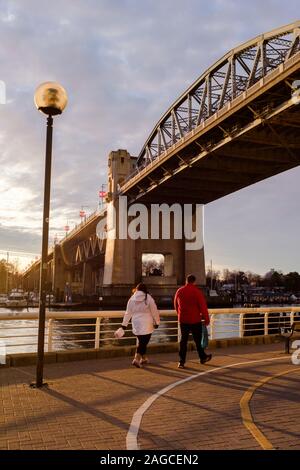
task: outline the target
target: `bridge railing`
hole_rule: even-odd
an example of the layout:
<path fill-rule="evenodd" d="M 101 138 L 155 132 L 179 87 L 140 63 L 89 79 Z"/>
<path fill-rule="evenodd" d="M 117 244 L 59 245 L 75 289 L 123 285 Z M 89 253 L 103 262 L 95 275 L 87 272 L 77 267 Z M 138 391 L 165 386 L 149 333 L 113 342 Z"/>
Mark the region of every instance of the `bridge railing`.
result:
<path fill-rule="evenodd" d="M 152 167 L 157 165 L 162 161 L 173 151 L 182 145 L 182 143 L 199 132 L 207 128 L 216 121 L 223 116 L 231 109 L 233 109 L 239 105 L 249 97 L 254 96 L 258 90 L 273 80 L 279 75 L 281 74 L 295 63 L 299 61 L 300 51 L 297 51 L 294 55 L 287 59 L 276 68 L 270 71 L 260 79 L 248 88 L 244 90 L 237 96 L 224 104 L 223 107 L 217 110 L 198 125 L 191 130 L 186 132 L 182 137 L 174 142 L 170 142 L 169 146 L 153 157 L 153 159 L 147 164 L 138 166 L 125 180 L 122 184 L 121 189 L 123 191 L 127 190 L 128 186 L 132 184 L 149 171 Z"/>
<path fill-rule="evenodd" d="M 117 347 L 121 345 L 135 344 L 135 337 L 132 332 L 130 325 L 126 331 L 126 335 L 121 339 L 115 339 L 114 333 L 121 325 L 124 312 L 118 311 L 104 311 L 100 312 L 47 312 L 46 331 L 46 351 L 55 351 L 75 348 L 100 348 L 112 346 Z M 209 331 L 210 339 L 241 338 L 246 336 L 269 335 L 277 335 L 281 329 L 287 329 L 296 320 L 300 319 L 300 307 L 246 308 L 220 309 L 209 309 L 211 323 L 210 321 Z M 38 324 L 38 316 L 36 311 L 23 313 L 2 314 L 0 318 L 0 344 L 5 345 L 7 353 L 19 353 L 36 351 Z M 161 325 L 152 335 L 151 342 L 162 343 L 177 342 L 180 336 L 177 318 L 175 311 L 167 310 L 160 310 Z"/>
<path fill-rule="evenodd" d="M 64 238 L 57 243 L 60 244 L 64 243 L 67 239 L 71 238 L 76 233 L 86 226 L 90 221 L 96 217 L 100 217 L 104 213 L 106 209 L 104 208 L 101 208 L 97 209 L 87 216 L 80 223 L 76 224 L 72 230 L 68 232 Z"/>

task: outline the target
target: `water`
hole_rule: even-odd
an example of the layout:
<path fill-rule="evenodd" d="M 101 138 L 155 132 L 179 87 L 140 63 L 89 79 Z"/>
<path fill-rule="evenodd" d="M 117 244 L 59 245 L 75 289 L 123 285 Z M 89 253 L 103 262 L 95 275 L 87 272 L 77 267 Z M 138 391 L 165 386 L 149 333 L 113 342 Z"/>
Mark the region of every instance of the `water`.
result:
<path fill-rule="evenodd" d="M 5 343 L 7 354 L 12 353 L 36 352 L 38 320 L 26 320 L 22 319 L 16 320 L 22 313 L 27 313 L 28 309 L 14 310 L 0 308 L 0 339 Z M 54 322 L 53 333 L 53 350 L 64 350 L 78 348 L 93 348 L 95 345 L 95 319 L 66 319 Z M 120 325 L 121 319 L 104 318 L 101 322 L 100 347 L 114 346 L 118 347 L 126 345 L 134 345 L 136 341 L 135 337 L 132 337 L 132 332 L 128 329 L 125 336 L 121 341 L 113 339 L 113 333 Z M 174 317 L 161 317 L 161 324 L 160 328 L 154 331 L 151 340 L 152 343 L 177 342 L 177 318 L 174 314 Z M 226 315 L 223 319 L 220 317 L 215 326 L 215 338 L 222 338 L 238 336 L 238 315 Z M 5 314 L 11 316 L 12 320 L 1 321 L 1 314 Z M 48 339 L 48 330 L 46 326 L 45 339 L 45 350 L 48 351 L 47 337 Z M 28 310 L 37 314 L 38 308 Z"/>
<path fill-rule="evenodd" d="M 38 324 L 37 320 L 26 320 L 22 319 L 16 320 L 22 313 L 34 312 L 38 313 L 38 309 L 34 308 L 15 309 L 0 308 L 0 341 L 4 342 L 8 353 L 27 352 L 36 351 L 36 342 L 37 328 Z M 1 316 L 5 314 L 10 316 L 13 320 L 1 320 Z M 11 346 L 16 343 L 19 346 Z M 20 337 L 25 335 L 27 337 Z"/>
<path fill-rule="evenodd" d="M 0 343 L 5 343 L 7 354 L 12 353 L 17 353 L 36 352 L 37 346 L 38 320 L 26 320 L 21 318 L 17 320 L 22 314 L 31 313 L 38 314 L 38 308 L 12 309 L 0 308 Z M 93 348 L 95 345 L 95 319 L 88 318 L 76 319 L 66 319 L 53 322 L 53 350 L 64 350 L 78 348 Z M 108 318 L 101 319 L 100 340 L 100 347 L 113 346 L 133 345 L 137 342 L 134 336 L 132 339 L 132 333 L 129 327 L 126 331 L 126 335 L 122 341 L 112 339 L 114 331 L 120 326 L 122 319 Z M 161 318 L 161 328 L 153 332 L 151 341 L 157 343 L 164 342 L 177 341 L 177 329 L 173 330 L 177 325 L 171 322 L 176 320 L 175 315 L 174 318 Z M 47 352 L 48 346 L 48 326 L 46 321 L 45 340 L 45 349 Z M 3 314 L 11 316 L 12 320 L 1 320 Z"/>
<path fill-rule="evenodd" d="M 38 308 L 12 309 L 0 308 L 0 346 L 5 344 L 7 354 L 12 353 L 36 352 L 38 320 L 25 320 L 23 319 L 15 320 L 23 314 L 30 312 L 38 313 Z M 77 348 L 93 348 L 95 345 L 95 319 L 67 319 L 58 321 L 53 323 L 53 350 L 63 350 Z M 123 341 L 112 339 L 113 333 L 120 325 L 121 319 L 104 318 L 101 322 L 100 347 L 131 345 L 135 344 L 135 338 L 128 338 L 133 334 L 126 330 L 126 335 Z M 235 314 L 230 314 L 226 315 L 218 315 L 214 330 L 215 338 L 227 338 L 239 336 L 239 315 Z M 153 332 L 151 342 L 157 343 L 164 342 L 173 342 L 177 341 L 177 333 L 176 324 L 171 322 L 176 320 L 176 316 L 172 317 L 161 317 L 161 327 Z M 13 320 L 1 320 L 1 315 L 10 315 Z M 48 331 L 46 327 L 45 342 L 46 344 L 45 349 L 47 352 L 47 345 Z M 263 322 L 262 320 L 261 331 L 257 334 L 263 334 Z"/>
<path fill-rule="evenodd" d="M 37 352 L 38 319 L 30 320 L 20 318 L 22 314 L 33 313 L 38 316 L 38 308 L 10 309 L 0 308 L 0 340 L 6 347 L 6 353 L 16 353 Z M 53 322 L 53 350 L 62 350 L 87 347 L 94 347 L 95 335 L 95 319 L 84 318 L 82 319 L 66 319 Z M 48 351 L 48 323 L 46 320 L 45 337 L 45 350 Z M 9 316 L 12 320 L 1 320 L 1 318 L 4 314 Z M 80 339 L 83 341 L 76 342 Z"/>

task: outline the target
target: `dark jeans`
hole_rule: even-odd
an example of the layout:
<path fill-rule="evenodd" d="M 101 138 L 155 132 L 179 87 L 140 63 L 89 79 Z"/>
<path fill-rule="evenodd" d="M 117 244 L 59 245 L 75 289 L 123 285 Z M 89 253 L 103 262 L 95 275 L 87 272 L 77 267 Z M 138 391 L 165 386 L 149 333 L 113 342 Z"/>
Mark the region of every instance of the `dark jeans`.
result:
<path fill-rule="evenodd" d="M 142 355 L 142 356 L 146 354 L 147 346 L 150 340 L 151 336 L 151 334 L 146 334 L 148 335 L 139 335 L 137 336 L 138 342 L 136 353 Z"/>
<path fill-rule="evenodd" d="M 197 350 L 200 359 L 205 359 L 207 356 L 204 350 L 201 346 L 202 330 L 202 322 L 193 324 L 180 323 L 181 336 L 179 353 L 180 363 L 184 364 L 186 359 L 187 347 L 188 340 L 189 334 L 191 331 Z"/>

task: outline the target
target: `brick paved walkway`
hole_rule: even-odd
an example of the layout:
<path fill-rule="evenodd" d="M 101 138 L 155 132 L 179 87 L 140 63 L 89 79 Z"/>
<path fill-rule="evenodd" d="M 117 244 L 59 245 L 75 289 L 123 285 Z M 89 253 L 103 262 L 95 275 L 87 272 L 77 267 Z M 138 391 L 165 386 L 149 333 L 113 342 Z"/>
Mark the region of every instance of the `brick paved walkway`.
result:
<path fill-rule="evenodd" d="M 205 366 L 198 363 L 195 353 L 190 352 L 186 370 L 177 370 L 177 354 L 158 354 L 151 357 L 153 363 L 141 370 L 131 367 L 129 357 L 112 359 L 50 364 L 45 367 L 45 374 L 49 387 L 38 390 L 29 388 L 28 383 L 34 379 L 35 367 L 0 368 L 0 449 L 125 449 L 128 430 L 134 413 L 150 396 L 166 386 L 191 375 L 231 364 L 277 357 L 281 360 L 240 365 L 236 367 L 216 370 L 196 378 L 174 388 L 156 400 L 143 416 L 137 442 L 142 449 L 260 449 L 260 445 L 245 427 L 241 419 L 240 400 L 247 389 L 262 378 L 295 368 L 289 357 L 282 354 L 282 344 L 277 345 L 244 346 L 215 350 L 213 360 Z M 272 443 L 275 448 L 288 449 L 300 449 L 300 365 L 298 370 L 269 381 L 255 392 L 249 405 L 256 425 Z"/>

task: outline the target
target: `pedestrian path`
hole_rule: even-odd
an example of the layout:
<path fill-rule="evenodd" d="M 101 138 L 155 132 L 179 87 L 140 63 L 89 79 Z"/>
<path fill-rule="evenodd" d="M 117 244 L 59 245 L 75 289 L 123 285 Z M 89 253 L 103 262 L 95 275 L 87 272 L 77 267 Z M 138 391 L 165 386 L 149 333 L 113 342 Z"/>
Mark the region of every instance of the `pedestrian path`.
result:
<path fill-rule="evenodd" d="M 101 450 L 132 449 L 194 450 L 207 449 L 300 449 L 300 366 L 293 365 L 290 357 L 282 354 L 282 344 L 269 345 L 241 346 L 213 351 L 214 355 L 212 361 L 204 365 L 200 365 L 195 353 L 189 352 L 187 369 L 177 369 L 177 355 L 173 353 L 152 355 L 150 364 L 141 369 L 131 367 L 129 357 L 50 364 L 45 366 L 45 375 L 48 386 L 41 389 L 31 389 L 28 384 L 34 380 L 35 367 L 0 368 L 0 449 L 97 449 Z"/>

